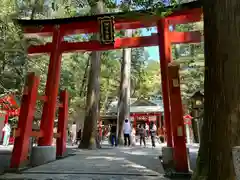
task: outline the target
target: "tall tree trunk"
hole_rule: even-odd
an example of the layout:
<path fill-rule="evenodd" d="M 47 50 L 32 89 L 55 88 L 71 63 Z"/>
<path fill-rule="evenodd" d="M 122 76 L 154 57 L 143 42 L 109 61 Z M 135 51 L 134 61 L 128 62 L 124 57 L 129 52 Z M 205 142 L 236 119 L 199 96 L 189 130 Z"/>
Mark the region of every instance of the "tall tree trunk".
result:
<path fill-rule="evenodd" d="M 99 81 L 101 61 L 100 60 L 101 56 L 101 52 L 92 52 L 90 56 L 91 56 L 91 61 L 89 73 L 88 85 L 87 94 L 86 111 L 84 124 L 83 135 L 82 140 L 79 146 L 79 148 L 88 149 L 95 149 L 97 146 L 96 142 L 97 136 L 97 122 L 99 118 L 99 107 L 100 89 L 100 85 Z M 104 4 L 102 0 L 94 1 L 96 0 L 89 0 L 89 3 L 92 9 L 91 9 L 93 14 L 100 14 L 104 12 Z M 98 35 L 95 35 L 94 39 L 98 39 Z"/>
<path fill-rule="evenodd" d="M 84 74 L 82 81 L 82 82 L 79 95 L 80 95 L 81 98 L 85 93 L 86 87 L 87 78 L 87 74 L 90 72 L 88 71 L 90 64 L 91 56 L 87 58 L 89 59 L 87 60 L 85 69 Z"/>
<path fill-rule="evenodd" d="M 102 107 L 100 107 L 100 111 L 103 107 L 104 111 L 103 109 L 103 114 L 105 114 L 107 109 L 107 104 L 108 106 L 110 92 L 108 91 L 106 91 L 105 93 L 104 91 L 105 97 L 103 101 Z M 108 78 L 107 81 L 106 87 L 109 87 L 110 83 L 110 81 Z"/>
<path fill-rule="evenodd" d="M 205 47 L 205 64 L 206 68 L 205 75 L 205 92 L 204 121 L 201 136 L 201 143 L 197 163 L 197 167 L 192 180 L 234 180 L 235 176 L 232 159 L 232 147 L 240 145 L 240 138 L 239 134 L 240 130 L 240 108 L 239 104 L 240 100 L 240 60 L 239 62 L 240 53 L 239 49 L 240 45 L 240 32 L 239 19 L 238 15 L 240 10 L 240 0 L 203 0 Z"/>
<path fill-rule="evenodd" d="M 181 45 L 180 44 L 176 44 L 175 47 L 175 52 L 174 50 L 175 56 L 175 58 L 178 59 L 180 55 L 180 47 Z"/>
<path fill-rule="evenodd" d="M 118 111 L 118 140 L 119 144 L 122 144 L 123 142 L 123 121 L 127 118 L 129 118 L 130 112 L 130 85 L 131 77 L 130 79 L 131 60 L 131 49 L 129 48 L 125 49 L 123 49 L 123 57 L 121 67 L 121 75 L 120 90 L 119 94 Z M 131 30 L 127 30 L 124 35 L 128 37 L 132 36 L 132 32 Z"/>
<path fill-rule="evenodd" d="M 31 14 L 30 19 L 33 20 L 36 14 L 37 6 L 36 8 L 37 4 L 38 6 L 39 0 L 35 0 L 35 2 L 34 2 Z"/>
<path fill-rule="evenodd" d="M 190 44 L 189 48 L 190 52 L 190 56 L 193 57 L 194 57 L 195 53 L 194 55 L 195 51 L 195 47 L 194 44 Z"/>

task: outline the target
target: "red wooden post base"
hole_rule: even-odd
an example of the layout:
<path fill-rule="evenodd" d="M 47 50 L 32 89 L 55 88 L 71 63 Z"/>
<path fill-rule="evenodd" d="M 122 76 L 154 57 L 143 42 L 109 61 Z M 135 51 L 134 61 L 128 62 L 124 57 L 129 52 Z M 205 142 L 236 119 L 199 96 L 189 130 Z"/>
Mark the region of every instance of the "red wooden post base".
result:
<path fill-rule="evenodd" d="M 187 172 L 189 171 L 188 166 L 187 154 L 186 143 L 186 138 L 184 126 L 183 113 L 181 95 L 180 89 L 179 72 L 179 65 L 173 64 L 169 64 L 168 68 L 169 82 L 170 101 L 171 109 L 171 121 L 173 136 L 173 146 L 174 148 L 173 153 L 175 165 L 175 170 L 178 172 Z"/>
<path fill-rule="evenodd" d="M 68 111 L 68 94 L 66 90 L 65 90 L 60 93 L 60 100 L 62 104 L 62 107 L 59 108 L 58 117 L 58 130 L 57 130 L 59 137 L 57 138 L 56 149 L 56 156 L 59 157 L 63 157 L 66 152 L 66 147 L 67 133 L 67 129 Z"/>
<path fill-rule="evenodd" d="M 37 91 L 39 83 L 39 77 L 35 76 L 35 74 L 34 73 L 30 73 L 27 79 L 27 83 L 25 87 L 25 91 L 22 97 L 20 114 L 18 124 L 18 128 L 19 136 L 16 137 L 12 154 L 10 168 L 18 168 L 22 165 L 24 164 L 27 159 L 28 156 L 29 140 L 32 130 L 32 123 L 34 115 L 36 102 L 37 100 Z"/>

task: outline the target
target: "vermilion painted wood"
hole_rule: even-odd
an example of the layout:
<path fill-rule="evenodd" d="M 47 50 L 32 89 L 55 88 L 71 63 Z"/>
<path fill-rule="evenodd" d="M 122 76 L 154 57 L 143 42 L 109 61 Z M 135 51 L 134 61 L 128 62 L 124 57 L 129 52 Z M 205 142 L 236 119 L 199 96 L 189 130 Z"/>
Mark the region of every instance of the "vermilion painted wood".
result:
<path fill-rule="evenodd" d="M 30 73 L 27 78 L 27 83 L 28 91 L 27 95 L 23 95 L 22 97 L 20 114 L 18 122 L 18 127 L 20 130 L 20 136 L 16 137 L 12 154 L 10 167 L 13 168 L 18 168 L 27 161 L 29 144 L 29 139 L 31 135 L 32 129 L 32 123 L 34 115 L 36 102 L 37 100 L 38 87 L 40 80 L 34 73 Z"/>
<path fill-rule="evenodd" d="M 43 137 L 43 132 L 41 131 L 31 131 L 30 133 L 30 137 L 37 137 L 38 138 Z M 14 136 L 15 138 L 20 136 L 21 129 L 16 129 L 14 132 Z"/>
<path fill-rule="evenodd" d="M 52 43 L 47 43 L 44 45 L 39 45 L 35 46 L 33 45 L 28 48 L 28 55 L 37 54 L 47 53 L 48 55 L 52 50 Z M 49 64 L 50 62 L 49 66 L 51 63 L 51 58 L 50 60 Z"/>
<path fill-rule="evenodd" d="M 168 19 L 173 19 L 178 18 L 183 16 L 187 16 L 191 19 L 189 20 L 193 19 L 192 20 L 195 18 L 192 19 L 191 15 L 193 16 L 197 16 L 197 17 L 203 13 L 202 8 L 192 8 L 194 9 L 189 9 L 176 11 L 165 17 Z"/>
<path fill-rule="evenodd" d="M 56 153 L 57 157 L 63 157 L 65 155 L 66 151 L 66 146 L 67 134 L 67 130 L 68 112 L 68 94 L 66 90 L 65 90 L 60 93 L 60 100 L 63 105 L 63 107 L 59 108 L 58 117 L 58 128 L 57 130 L 58 134 L 61 134 L 59 138 L 57 138 L 56 147 Z"/>
<path fill-rule="evenodd" d="M 192 10 L 185 14 L 178 16 L 170 17 L 166 18 L 168 19 L 168 23 L 172 25 L 181 24 L 185 24 L 190 23 L 197 22 L 201 21 L 202 15 L 202 9 L 198 8 L 200 9 L 196 9 Z"/>
<path fill-rule="evenodd" d="M 171 41 L 173 41 L 172 37 L 170 36 L 169 29 L 169 25 L 166 19 L 163 19 L 158 22 L 158 27 L 157 25 L 159 36 L 158 35 L 159 45 L 159 53 L 161 61 L 160 60 L 160 64 L 162 83 L 162 92 L 163 96 L 164 112 L 164 118 L 166 133 L 166 138 L 168 148 L 173 146 L 172 141 L 171 118 L 170 115 L 170 104 L 169 93 L 168 74 L 168 63 L 171 62 L 172 58 L 171 51 Z"/>
<path fill-rule="evenodd" d="M 117 38 L 114 45 L 102 45 L 99 41 L 79 42 L 69 42 L 63 41 L 61 44 L 61 52 L 64 53 L 74 52 L 78 51 L 82 52 L 89 51 L 102 51 L 118 49 L 127 48 L 137 48 L 141 47 L 158 46 L 159 44 L 158 40 L 158 36 L 156 33 L 155 35 L 149 36 L 138 37 L 126 38 Z M 197 43 L 201 42 L 201 33 L 199 32 L 170 32 L 171 40 L 172 44 L 179 43 Z M 33 54 L 50 53 L 53 47 L 53 43 L 47 43 L 46 45 L 30 46 L 28 50 L 29 55 Z"/>
<path fill-rule="evenodd" d="M 115 22 L 115 29 L 117 30 L 134 29 L 152 27 L 157 25 L 157 21 L 161 19 L 161 17 L 148 14 L 141 17 L 127 17 L 120 19 L 116 19 Z M 96 20 L 87 22 L 74 22 L 69 23 L 67 22 L 63 24 L 60 25 L 60 31 L 65 35 L 73 34 L 90 33 L 94 33 L 99 32 L 99 28 L 97 18 Z M 168 18 L 170 22 L 168 23 L 173 24 L 183 24 L 200 21 L 201 19 L 202 9 L 200 8 L 195 8 L 197 9 L 193 9 L 184 11 L 174 12 L 168 16 L 166 17 Z M 54 24 L 48 25 L 43 25 L 43 27 L 24 27 L 24 33 L 27 34 L 36 34 L 42 36 L 52 36 L 52 32 L 54 31 L 54 27 L 56 24 L 52 23 Z"/>
<path fill-rule="evenodd" d="M 197 43 L 201 42 L 201 33 L 199 31 L 185 32 L 178 32 L 172 31 L 174 32 L 169 32 L 169 34 L 170 40 L 172 44 L 189 43 Z"/>
<path fill-rule="evenodd" d="M 99 31 L 98 22 L 96 21 L 92 22 L 83 22 L 85 23 L 80 22 L 76 22 L 68 24 L 64 24 L 60 25 L 61 32 L 65 34 L 63 35 L 78 34 L 95 33 Z M 150 22 L 152 21 L 145 22 L 138 21 L 134 22 L 129 22 L 119 23 L 115 23 L 115 28 L 116 30 L 133 29 L 144 28 L 151 27 L 155 25 L 155 22 Z M 35 34 L 41 36 L 52 36 L 52 34 L 54 26 L 52 25 L 45 25 L 41 28 L 37 27 L 25 27 L 24 29 L 24 33 L 27 34 Z"/>
<path fill-rule="evenodd" d="M 51 146 L 52 144 L 53 136 L 53 132 L 55 116 L 57 99 L 59 84 L 60 77 L 61 63 L 61 58 L 62 54 L 60 50 L 61 42 L 63 38 L 62 34 L 60 32 L 58 27 L 56 25 L 54 32 L 52 43 L 54 46 L 51 47 L 48 52 L 51 52 L 50 58 L 50 62 L 48 71 L 47 84 L 46 82 L 45 96 L 46 94 L 48 100 L 44 103 L 42 117 L 41 121 L 40 128 L 44 133 L 44 137 L 40 138 L 38 144 L 41 146 Z"/>
<path fill-rule="evenodd" d="M 173 138 L 173 145 L 174 149 L 173 152 L 174 158 L 175 170 L 178 172 L 186 172 L 186 174 L 189 170 L 188 165 L 187 153 L 186 142 L 185 125 L 184 127 L 183 113 L 181 95 L 180 85 L 179 72 L 179 66 L 177 65 L 170 65 L 168 66 L 169 86 L 169 90 L 170 96 L 169 94 L 170 99 L 171 117 L 172 130 Z M 177 86 L 173 84 L 174 79 L 175 80 L 179 81 Z"/>
<path fill-rule="evenodd" d="M 137 120 L 136 116 L 134 116 L 133 127 L 136 128 L 137 128 Z"/>
<path fill-rule="evenodd" d="M 57 106 L 58 108 L 62 108 L 63 106 L 63 104 L 62 103 L 58 103 Z"/>
<path fill-rule="evenodd" d="M 37 99 L 42 101 L 45 102 L 47 101 L 47 96 L 43 95 L 39 95 L 37 98 Z"/>
<path fill-rule="evenodd" d="M 140 37 L 124 38 L 120 38 L 116 39 L 114 45 L 102 45 L 99 41 L 81 42 L 75 42 L 71 43 L 63 42 L 61 47 L 63 52 L 68 53 L 66 52 L 85 51 L 104 51 L 117 49 L 128 48 L 134 48 L 143 47 L 156 46 L 157 42 L 157 40 L 156 36 L 148 36 L 144 37 Z"/>

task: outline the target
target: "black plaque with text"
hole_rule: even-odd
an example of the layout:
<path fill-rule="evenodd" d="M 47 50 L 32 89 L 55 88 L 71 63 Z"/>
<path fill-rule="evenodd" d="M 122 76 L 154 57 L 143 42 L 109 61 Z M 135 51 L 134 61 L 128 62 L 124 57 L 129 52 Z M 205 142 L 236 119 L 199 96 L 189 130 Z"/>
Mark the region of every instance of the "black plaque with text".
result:
<path fill-rule="evenodd" d="M 115 40 L 114 42 L 114 17 L 110 16 L 103 16 L 105 17 L 100 17 L 98 18 L 100 29 L 100 40 L 101 44 L 114 44 Z"/>

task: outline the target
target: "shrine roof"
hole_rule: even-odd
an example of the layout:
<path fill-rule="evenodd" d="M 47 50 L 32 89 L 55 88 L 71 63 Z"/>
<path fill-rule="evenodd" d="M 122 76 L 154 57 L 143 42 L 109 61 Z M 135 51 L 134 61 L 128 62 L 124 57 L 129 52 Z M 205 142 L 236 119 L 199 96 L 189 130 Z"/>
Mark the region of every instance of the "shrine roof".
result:
<path fill-rule="evenodd" d="M 87 16 L 81 16 L 68 18 L 48 19 L 26 20 L 28 19 L 17 19 L 16 22 L 22 26 L 26 26 L 37 25 L 39 26 L 44 25 L 63 24 L 67 24 L 75 22 L 81 22 L 96 21 L 98 18 L 106 16 L 114 16 L 116 21 L 117 20 L 122 20 L 124 23 L 124 20 L 128 20 L 130 17 L 132 20 L 133 16 L 136 20 L 140 17 L 143 17 L 147 15 L 152 17 L 156 17 L 157 16 L 153 14 L 150 8 L 149 10 L 143 10 L 128 12 L 110 13 L 97 15 Z M 173 12 L 181 12 L 181 11 L 193 9 L 202 7 L 202 5 L 200 1 L 192 1 L 192 2 L 181 4 L 175 7 L 171 6 L 167 6 L 163 8 L 162 8 L 161 12 L 163 13 L 169 11 L 169 10 Z M 171 15 L 172 14 L 168 15 L 171 16 Z"/>
<path fill-rule="evenodd" d="M 202 88 L 200 88 L 196 90 L 190 95 L 190 98 L 193 98 L 195 96 L 204 96 L 204 89 Z"/>
<path fill-rule="evenodd" d="M 163 112 L 163 104 L 162 100 L 155 99 L 151 100 L 146 99 L 142 98 L 139 99 L 132 101 L 131 100 L 130 111 L 132 113 L 146 113 L 159 112 Z M 117 100 L 112 102 L 107 110 L 107 114 L 116 114 L 118 110 L 118 102 Z M 130 99 L 132 100 L 132 98 Z"/>

